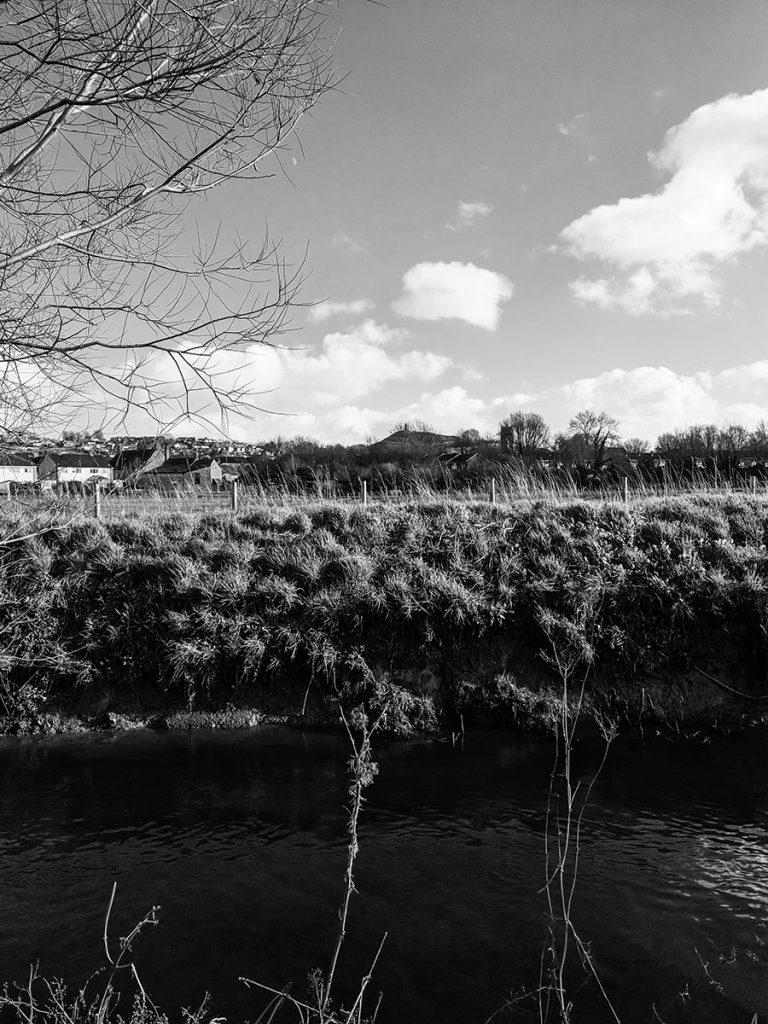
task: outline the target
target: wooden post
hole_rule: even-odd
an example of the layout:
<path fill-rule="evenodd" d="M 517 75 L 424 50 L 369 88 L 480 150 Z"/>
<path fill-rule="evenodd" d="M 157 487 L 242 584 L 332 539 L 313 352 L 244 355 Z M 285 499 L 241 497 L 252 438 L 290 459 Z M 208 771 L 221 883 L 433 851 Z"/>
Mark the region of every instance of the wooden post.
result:
<path fill-rule="evenodd" d="M 628 477 L 625 477 L 623 483 L 623 493 L 624 503 L 627 504 L 628 502 Z"/>
<path fill-rule="evenodd" d="M 753 495 L 756 493 L 757 485 L 757 480 L 756 476 L 753 475 L 751 479 L 751 487 Z"/>
<path fill-rule="evenodd" d="M 98 521 L 101 517 L 101 486 L 99 481 L 96 480 L 94 492 L 94 516 Z"/>
<path fill-rule="evenodd" d="M 496 484 L 495 477 L 492 477 L 490 483 L 490 503 L 495 505 L 496 501 Z"/>
<path fill-rule="evenodd" d="M 233 479 L 231 485 L 231 508 L 233 512 L 238 512 L 238 479 Z"/>
<path fill-rule="evenodd" d="M 364 505 L 368 505 L 368 497 L 367 480 L 362 480 L 362 501 Z"/>

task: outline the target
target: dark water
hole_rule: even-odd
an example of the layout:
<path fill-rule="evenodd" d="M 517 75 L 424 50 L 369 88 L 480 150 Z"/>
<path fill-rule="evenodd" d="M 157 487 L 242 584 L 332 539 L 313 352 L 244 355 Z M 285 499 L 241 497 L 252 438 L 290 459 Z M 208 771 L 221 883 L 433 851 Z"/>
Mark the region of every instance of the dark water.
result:
<path fill-rule="evenodd" d="M 80 982 L 102 961 L 102 919 L 113 880 L 119 882 L 111 933 L 122 936 L 152 904 L 161 904 L 160 924 L 143 934 L 135 954 L 145 986 L 169 1011 L 213 993 L 213 1010 L 233 1022 L 258 1016 L 265 1000 L 236 981 L 241 974 L 280 987 L 294 979 L 298 995 L 310 968 L 326 965 L 335 935 L 345 853 L 346 743 L 341 737 L 273 730 L 251 734 L 129 735 L 0 742 L 0 978 L 22 978 L 37 958 L 44 973 Z M 371 989 L 385 992 L 379 1019 L 386 1024 L 484 1022 L 515 988 L 536 985 L 546 932 L 543 839 L 551 750 L 547 743 L 498 733 L 469 734 L 463 751 L 442 743 L 378 744 L 380 771 L 361 820 L 361 852 L 339 992 L 344 995 L 367 968 L 384 932 L 389 932 Z M 768 1021 L 768 965 L 745 956 L 720 973 L 718 961 L 732 947 L 758 949 L 756 935 L 768 916 L 768 737 L 765 732 L 695 750 L 617 742 L 594 789 L 583 827 L 581 866 L 573 914 L 623 1022 L 651 1021 L 655 1001 L 665 1022 L 749 1022 L 754 1011 Z M 590 985 L 575 994 L 575 1021 L 594 1022 L 611 1019 Z M 599 762 L 600 747 L 585 742 L 577 751 L 576 768 L 588 778 Z M 698 984 L 684 1007 L 675 993 L 704 976 L 700 956 L 723 985 Z M 499 1020 L 535 1020 L 533 1009 Z"/>

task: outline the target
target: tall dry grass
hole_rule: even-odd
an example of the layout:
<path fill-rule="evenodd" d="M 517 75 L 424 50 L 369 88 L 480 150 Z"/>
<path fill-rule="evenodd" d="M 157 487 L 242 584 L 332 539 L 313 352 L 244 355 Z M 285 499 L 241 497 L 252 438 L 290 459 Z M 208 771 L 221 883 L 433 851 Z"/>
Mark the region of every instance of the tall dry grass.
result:
<path fill-rule="evenodd" d="M 523 501 L 545 501 L 633 502 L 661 498 L 740 495 L 768 499 L 768 482 L 754 480 L 734 482 L 714 471 L 699 470 L 683 473 L 668 468 L 653 479 L 641 476 L 600 480 L 588 488 L 579 484 L 577 477 L 563 470 L 530 470 L 503 463 L 473 475 L 447 467 L 413 466 L 406 468 L 375 466 L 335 476 L 322 468 L 305 472 L 301 477 L 284 470 L 271 480 L 255 480 L 237 485 L 237 509 L 247 511 L 259 508 L 311 506 L 317 503 L 370 504 L 402 504 L 447 502 L 513 504 Z M 137 488 L 118 483 L 101 486 L 98 514 L 108 520 L 172 512 L 198 513 L 232 509 L 232 485 L 214 487 L 202 485 L 155 489 L 148 485 Z M 18 521 L 21 536 L 54 519 L 61 523 L 96 515 L 95 494 L 27 491 L 0 497 L 0 519 Z"/>

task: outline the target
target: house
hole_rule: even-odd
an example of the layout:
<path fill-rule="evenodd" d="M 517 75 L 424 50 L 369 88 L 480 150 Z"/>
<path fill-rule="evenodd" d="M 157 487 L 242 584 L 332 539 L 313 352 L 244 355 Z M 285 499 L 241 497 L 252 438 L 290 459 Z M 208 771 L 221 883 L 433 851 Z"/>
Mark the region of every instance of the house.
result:
<path fill-rule="evenodd" d="M 146 489 L 175 490 L 197 486 L 212 488 L 220 486 L 223 478 L 222 469 L 217 461 L 209 457 L 196 458 L 181 456 L 170 456 L 159 466 L 142 474 L 138 482 L 139 486 Z"/>
<path fill-rule="evenodd" d="M 28 484 L 34 483 L 37 479 L 37 471 L 36 462 L 31 456 L 17 452 L 1 452 L 0 457 L 0 491 L 10 492 L 11 485 Z"/>
<path fill-rule="evenodd" d="M 96 481 L 109 482 L 113 481 L 113 471 L 110 458 L 105 455 L 83 452 L 69 452 L 53 451 L 45 454 L 37 468 L 37 477 L 44 485 L 65 484 L 83 484 Z"/>

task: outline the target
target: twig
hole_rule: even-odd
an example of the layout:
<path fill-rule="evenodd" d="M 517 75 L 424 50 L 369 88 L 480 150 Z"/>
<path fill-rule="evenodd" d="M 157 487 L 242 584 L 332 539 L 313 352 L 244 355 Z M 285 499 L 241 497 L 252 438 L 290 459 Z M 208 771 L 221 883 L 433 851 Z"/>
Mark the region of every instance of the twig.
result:
<path fill-rule="evenodd" d="M 747 694 L 726 684 L 697 666 L 693 665 L 694 670 L 725 691 L 735 695 L 745 700 L 758 703 L 768 701 L 768 696 L 755 696 Z"/>
<path fill-rule="evenodd" d="M 364 802 L 363 789 L 372 782 L 377 769 L 371 757 L 370 734 L 367 721 L 364 715 L 360 716 L 359 723 L 362 728 L 362 737 L 359 748 L 356 744 L 348 721 L 340 704 L 339 707 L 340 716 L 345 727 L 353 750 L 353 756 L 349 763 L 353 781 L 349 791 L 352 799 L 348 829 L 350 837 L 348 845 L 348 854 L 345 875 L 345 892 L 339 912 L 340 924 L 335 946 L 326 980 L 322 987 L 320 1006 L 321 1017 L 325 1015 L 329 1003 L 332 986 L 339 957 L 346 935 L 346 924 L 352 895 L 356 890 L 354 882 L 354 866 L 359 848 L 357 828 L 360 811 Z"/>
<path fill-rule="evenodd" d="M 117 882 L 114 881 L 106 913 L 104 925 L 103 939 L 106 957 L 110 964 L 114 965 L 114 961 L 110 954 L 108 940 L 108 931 L 111 912 L 116 892 Z"/>
<path fill-rule="evenodd" d="M 362 1001 L 365 990 L 371 979 L 383 947 L 389 932 L 385 932 L 369 969 L 367 973 L 362 980 L 360 988 L 354 1003 L 347 1017 L 346 1024 L 351 1024 L 356 1009 L 359 1007 L 358 1014 L 358 1024 L 360 1024 L 360 1016 L 362 1009 Z"/>

